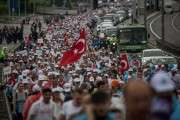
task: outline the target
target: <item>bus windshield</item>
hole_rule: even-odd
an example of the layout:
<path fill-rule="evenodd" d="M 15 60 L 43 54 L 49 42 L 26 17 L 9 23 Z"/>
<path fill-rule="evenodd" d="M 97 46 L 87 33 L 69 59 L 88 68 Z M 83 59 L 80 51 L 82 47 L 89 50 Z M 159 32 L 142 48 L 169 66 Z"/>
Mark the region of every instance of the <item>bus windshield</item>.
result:
<path fill-rule="evenodd" d="M 117 28 L 109 28 L 105 30 L 105 32 L 108 37 L 112 37 L 114 34 L 116 37 L 117 32 Z"/>
<path fill-rule="evenodd" d="M 139 29 L 135 28 L 124 28 L 119 30 L 120 43 L 123 44 L 142 44 L 146 43 L 147 39 L 146 32 L 145 28 L 137 28 Z"/>

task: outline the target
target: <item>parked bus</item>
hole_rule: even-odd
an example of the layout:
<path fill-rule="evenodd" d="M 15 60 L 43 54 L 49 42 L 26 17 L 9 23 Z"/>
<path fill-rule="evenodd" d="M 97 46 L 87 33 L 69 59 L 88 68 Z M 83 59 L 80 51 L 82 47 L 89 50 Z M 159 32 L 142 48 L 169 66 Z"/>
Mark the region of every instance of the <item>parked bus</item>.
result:
<path fill-rule="evenodd" d="M 118 26 L 117 38 L 118 40 L 118 47 L 120 51 L 126 51 L 139 52 L 145 49 L 146 47 L 147 49 L 148 37 L 147 31 L 144 25 L 120 25 L 122 26 Z"/>

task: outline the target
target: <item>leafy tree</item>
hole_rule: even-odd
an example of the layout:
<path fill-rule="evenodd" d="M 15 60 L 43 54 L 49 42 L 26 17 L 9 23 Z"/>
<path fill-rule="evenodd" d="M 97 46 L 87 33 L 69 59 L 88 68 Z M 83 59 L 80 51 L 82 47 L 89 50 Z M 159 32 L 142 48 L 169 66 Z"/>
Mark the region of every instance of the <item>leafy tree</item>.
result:
<path fill-rule="evenodd" d="M 31 4 L 35 4 L 39 6 L 49 6 L 51 2 L 51 0 L 29 0 L 30 5 Z"/>
<path fill-rule="evenodd" d="M 8 13 L 8 10 L 6 0 L 0 0 L 0 14 L 4 14 Z"/>

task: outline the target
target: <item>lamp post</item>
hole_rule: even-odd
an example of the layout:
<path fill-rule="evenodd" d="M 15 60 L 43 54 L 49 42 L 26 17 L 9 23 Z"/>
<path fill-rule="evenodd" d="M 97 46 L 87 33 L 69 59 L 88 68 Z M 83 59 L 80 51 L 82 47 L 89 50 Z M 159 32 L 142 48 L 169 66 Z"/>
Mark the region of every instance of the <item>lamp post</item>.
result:
<path fill-rule="evenodd" d="M 161 43 L 163 43 L 165 38 L 165 31 L 164 27 L 166 26 L 164 26 L 165 20 L 164 18 L 165 16 L 164 12 L 165 14 L 164 9 L 164 0 L 162 0 L 162 6 L 161 11 L 162 17 L 161 21 L 162 19 L 162 29 L 161 27 L 162 31 L 162 34 Z"/>
<path fill-rule="evenodd" d="M 25 0 L 24 4 L 25 10 L 25 17 L 27 13 L 27 0 Z"/>
<path fill-rule="evenodd" d="M 144 0 L 144 23 L 146 29 L 147 27 L 147 7 L 146 9 L 147 0 Z"/>
<path fill-rule="evenodd" d="M 8 11 L 9 19 L 11 16 L 11 9 L 10 0 L 8 0 Z"/>
<path fill-rule="evenodd" d="M 19 0 L 18 3 L 18 8 L 19 18 L 21 14 L 21 0 Z"/>

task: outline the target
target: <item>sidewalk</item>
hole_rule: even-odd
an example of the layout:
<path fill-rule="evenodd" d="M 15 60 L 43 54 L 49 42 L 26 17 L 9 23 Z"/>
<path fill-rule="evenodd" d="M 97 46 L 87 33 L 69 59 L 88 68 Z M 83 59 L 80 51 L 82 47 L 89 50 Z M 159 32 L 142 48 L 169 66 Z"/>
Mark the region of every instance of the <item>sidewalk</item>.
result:
<path fill-rule="evenodd" d="M 0 48 L 7 47 L 7 50 L 11 52 L 12 52 L 17 48 L 19 47 L 20 43 L 19 42 L 15 44 L 13 43 L 9 44 L 9 45 L 5 43 L 7 42 L 3 41 L 3 44 L 0 45 Z M 31 19 L 30 24 L 25 24 L 24 27 L 24 31 L 23 35 L 24 37 L 30 34 L 31 30 L 31 25 L 33 21 L 33 19 Z M 45 23 L 43 21 L 43 17 L 42 16 L 38 16 L 38 17 L 42 23 L 42 27 L 46 26 L 45 25 Z M 10 25 L 19 26 L 19 24 L 7 24 Z M 0 25 L 4 25 L 6 24 L 0 23 Z M 23 19 L 22 17 L 21 21 Z"/>

